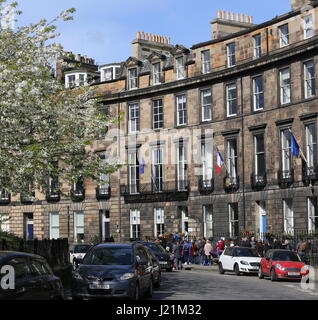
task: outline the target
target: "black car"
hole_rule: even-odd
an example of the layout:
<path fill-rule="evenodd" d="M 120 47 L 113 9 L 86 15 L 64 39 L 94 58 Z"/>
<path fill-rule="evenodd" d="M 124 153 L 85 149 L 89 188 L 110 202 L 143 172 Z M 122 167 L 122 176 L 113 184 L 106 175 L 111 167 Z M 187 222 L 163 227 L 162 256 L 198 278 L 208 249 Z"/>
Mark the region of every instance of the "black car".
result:
<path fill-rule="evenodd" d="M 93 247 L 87 252 L 81 265 L 73 272 L 72 283 L 72 295 L 74 299 L 93 298 L 109 298 L 113 297 L 120 298 L 128 298 L 137 300 L 143 295 L 151 298 L 153 290 L 152 267 L 153 262 L 148 255 L 144 247 L 140 244 L 135 243 L 123 244 L 108 243 L 110 244 L 100 244 Z"/>
<path fill-rule="evenodd" d="M 14 269 L 14 288 L 4 288 L 0 285 L 0 300 L 60 300 L 64 299 L 64 293 L 62 284 L 60 278 L 54 276 L 52 270 L 45 259 L 42 257 L 37 255 L 10 251 L 0 251 L 0 278 L 9 275 L 10 269 Z M 5 275 L 4 274 L 3 270 L 6 270 Z"/>
<path fill-rule="evenodd" d="M 156 255 L 159 260 L 160 265 L 161 269 L 163 269 L 169 272 L 171 272 L 173 268 L 173 261 L 172 254 L 171 254 L 164 249 L 160 244 L 153 242 L 138 242 L 141 244 L 151 249 L 155 255 Z"/>
<path fill-rule="evenodd" d="M 154 253 L 149 247 L 145 246 L 144 247 L 152 262 L 152 274 L 153 284 L 155 288 L 160 288 L 161 282 L 161 271 L 159 259 L 157 257 Z"/>

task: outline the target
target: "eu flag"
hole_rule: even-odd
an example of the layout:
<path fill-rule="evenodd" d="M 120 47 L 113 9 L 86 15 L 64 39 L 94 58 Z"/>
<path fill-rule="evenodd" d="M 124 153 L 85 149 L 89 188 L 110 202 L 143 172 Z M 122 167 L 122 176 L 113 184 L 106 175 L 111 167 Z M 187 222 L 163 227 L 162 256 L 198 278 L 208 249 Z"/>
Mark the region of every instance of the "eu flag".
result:
<path fill-rule="evenodd" d="M 291 150 L 294 157 L 298 157 L 300 153 L 300 147 L 297 141 L 292 132 L 291 133 Z"/>
<path fill-rule="evenodd" d="M 145 170 L 145 161 L 146 160 L 142 159 L 142 163 L 140 165 L 140 174 L 144 174 Z"/>

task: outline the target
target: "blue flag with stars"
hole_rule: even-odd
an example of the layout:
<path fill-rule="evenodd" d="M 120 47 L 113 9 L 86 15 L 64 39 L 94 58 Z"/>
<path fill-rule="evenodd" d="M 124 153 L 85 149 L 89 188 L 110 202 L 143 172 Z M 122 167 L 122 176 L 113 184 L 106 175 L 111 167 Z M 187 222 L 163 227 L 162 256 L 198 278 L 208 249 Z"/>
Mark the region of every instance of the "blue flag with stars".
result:
<path fill-rule="evenodd" d="M 297 141 L 292 132 L 291 133 L 291 150 L 294 157 L 298 157 L 300 153 L 300 147 Z"/>
<path fill-rule="evenodd" d="M 142 163 L 140 165 L 140 174 L 144 174 L 145 170 L 145 161 L 143 157 L 142 159 Z"/>

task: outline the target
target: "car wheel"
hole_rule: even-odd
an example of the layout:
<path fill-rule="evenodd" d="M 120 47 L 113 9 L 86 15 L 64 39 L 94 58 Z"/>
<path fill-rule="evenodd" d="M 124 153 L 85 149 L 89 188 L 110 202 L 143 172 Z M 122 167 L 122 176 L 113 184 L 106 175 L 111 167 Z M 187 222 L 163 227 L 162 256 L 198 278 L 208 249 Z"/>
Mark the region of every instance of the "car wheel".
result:
<path fill-rule="evenodd" d="M 172 272 L 173 268 L 169 268 L 165 270 L 168 272 Z"/>
<path fill-rule="evenodd" d="M 219 273 L 222 274 L 224 274 L 225 271 L 224 270 L 221 261 L 218 265 L 219 269 Z"/>
<path fill-rule="evenodd" d="M 259 279 L 263 279 L 264 277 L 264 275 L 261 267 L 259 267 L 258 275 Z"/>
<path fill-rule="evenodd" d="M 272 282 L 273 281 L 277 281 L 277 276 L 274 268 L 272 268 L 270 276 Z"/>
<path fill-rule="evenodd" d="M 151 278 L 149 288 L 145 294 L 145 297 L 150 298 L 152 297 L 153 293 L 153 281 Z"/>
<path fill-rule="evenodd" d="M 240 272 L 238 264 L 235 264 L 234 269 L 235 274 L 238 276 L 240 276 L 241 273 Z"/>

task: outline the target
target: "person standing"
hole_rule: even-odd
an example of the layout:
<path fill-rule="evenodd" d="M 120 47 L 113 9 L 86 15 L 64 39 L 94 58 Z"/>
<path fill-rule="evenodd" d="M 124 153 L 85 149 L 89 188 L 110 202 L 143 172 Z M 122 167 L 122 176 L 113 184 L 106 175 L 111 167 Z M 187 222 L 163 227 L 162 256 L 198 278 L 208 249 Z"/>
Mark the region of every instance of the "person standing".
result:
<path fill-rule="evenodd" d="M 255 249 L 257 241 L 256 242 L 255 237 L 251 237 L 250 243 L 250 247 L 254 249 Z"/>
<path fill-rule="evenodd" d="M 282 245 L 282 249 L 288 250 L 292 250 L 292 247 L 288 239 L 285 239 Z"/>
<path fill-rule="evenodd" d="M 204 265 L 206 260 L 204 248 L 206 243 L 206 239 L 204 238 L 203 238 L 199 245 L 199 249 L 200 263 L 202 265 Z"/>
<path fill-rule="evenodd" d="M 197 264 L 198 250 L 198 248 L 195 242 L 196 241 L 192 241 L 190 248 L 190 262 L 193 264 Z"/>
<path fill-rule="evenodd" d="M 307 242 L 305 240 L 301 239 L 302 240 L 298 243 L 297 248 L 297 252 L 302 262 L 306 261 L 305 260 L 306 251 L 307 247 Z"/>
<path fill-rule="evenodd" d="M 210 241 L 208 240 L 205 245 L 204 248 L 205 257 L 205 261 L 204 265 L 209 266 L 207 265 L 211 265 L 211 253 L 213 249 L 213 248 Z"/>
<path fill-rule="evenodd" d="M 181 270 L 182 268 L 182 246 L 179 241 L 178 241 L 174 243 L 172 251 L 173 251 L 174 257 L 174 261 L 175 269 L 177 270 Z"/>

